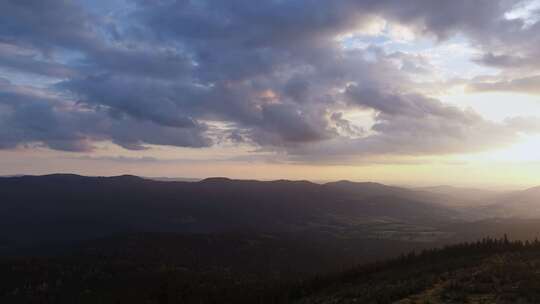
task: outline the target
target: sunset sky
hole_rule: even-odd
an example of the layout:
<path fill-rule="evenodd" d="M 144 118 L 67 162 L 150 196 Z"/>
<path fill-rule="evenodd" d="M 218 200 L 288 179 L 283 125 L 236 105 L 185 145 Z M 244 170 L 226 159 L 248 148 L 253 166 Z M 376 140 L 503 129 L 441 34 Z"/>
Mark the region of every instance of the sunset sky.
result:
<path fill-rule="evenodd" d="M 68 172 L 89 175 L 134 174 L 144 176 L 192 177 L 225 176 L 236 178 L 333 180 L 344 179 L 412 185 L 450 184 L 495 187 L 523 187 L 540 185 L 540 1 L 486 0 L 414 0 L 400 1 L 370 0 L 230 0 L 224 1 L 172 0 L 6 0 L 0 1 L 0 175 Z"/>

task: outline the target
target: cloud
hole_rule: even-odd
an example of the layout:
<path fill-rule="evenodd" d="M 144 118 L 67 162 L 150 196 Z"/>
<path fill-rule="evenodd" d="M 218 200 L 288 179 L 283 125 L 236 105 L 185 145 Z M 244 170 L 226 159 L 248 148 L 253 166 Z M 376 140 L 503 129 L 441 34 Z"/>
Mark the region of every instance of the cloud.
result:
<path fill-rule="evenodd" d="M 125 113 L 142 120 L 147 120 L 167 126 L 176 127 L 194 127 L 197 123 L 192 119 L 182 113 L 181 100 L 177 97 L 181 94 L 186 94 L 189 88 L 183 91 L 181 87 L 176 86 L 151 79 L 135 79 L 128 77 L 120 77 L 109 74 L 92 76 L 82 79 L 72 79 L 68 81 L 60 83 L 59 87 L 74 93 L 75 97 L 79 102 L 83 102 L 90 105 L 100 105 L 107 106 L 113 114 L 116 113 L 120 114 Z"/>
<path fill-rule="evenodd" d="M 528 116 L 530 117 L 514 117 L 506 119 L 506 123 L 517 131 L 525 133 L 525 134 L 530 133 L 536 133 L 540 132 L 540 120 L 536 117 Z"/>
<path fill-rule="evenodd" d="M 98 19 L 85 11 L 82 6 L 75 1 L 54 0 L 48 1 L 29 0 L 29 1 L 6 0 L 0 3 L 1 16 L 0 21 L 0 41 L 20 46 L 38 48 L 50 55 L 53 50 L 60 48 L 83 50 L 95 47 L 97 34 Z"/>
<path fill-rule="evenodd" d="M 515 141 L 519 132 L 514 125 L 487 121 L 478 113 L 449 106 L 421 94 L 422 90 L 415 77 L 431 75 L 433 67 L 427 58 L 402 52 L 388 52 L 376 46 L 354 49 L 345 48 L 337 37 L 369 27 L 375 17 L 405 27 L 416 34 L 443 40 L 459 33 L 468 36 L 485 54 L 477 60 L 483 64 L 514 68 L 527 65 L 538 52 L 533 41 L 525 41 L 526 34 L 533 37 L 538 25 L 523 28 L 524 20 L 504 18 L 505 13 L 518 2 L 509 0 L 445 1 L 414 0 L 405 2 L 370 0 L 358 1 L 348 0 L 326 1 L 304 0 L 278 1 L 132 1 L 112 17 L 98 14 L 76 1 L 9 1 L 0 4 L 0 68 L 18 71 L 30 79 L 36 75 L 48 77 L 52 84 L 48 87 L 23 86 L 13 81 L 0 83 L 0 147 L 7 148 L 36 143 L 58 150 L 90 151 L 96 141 L 108 140 L 128 149 L 143 149 L 151 145 L 166 145 L 187 147 L 206 147 L 218 144 L 225 138 L 228 143 L 247 144 L 257 149 L 282 153 L 294 159 L 308 160 L 325 157 L 360 157 L 371 154 L 422 155 L 473 152 L 506 145 Z M 362 128 L 343 113 L 365 108 L 374 113 L 373 126 Z M 534 85 L 511 80 L 509 87 L 532 89 Z M 227 124 L 227 129 L 209 129 L 212 123 Z M 512 42 L 523 51 L 516 54 Z M 523 63 L 509 56 L 520 56 Z"/>
<path fill-rule="evenodd" d="M 357 107 L 373 109 L 377 111 L 374 124 L 369 133 L 357 138 L 343 137 L 336 137 L 316 145 L 304 146 L 289 151 L 296 160 L 320 161 L 337 159 L 354 161 L 370 155 L 407 155 L 411 156 L 442 155 L 467 152 L 478 152 L 512 144 L 519 138 L 519 132 L 526 132 L 535 133 L 540 130 L 528 120 L 526 124 L 520 117 L 500 123 L 491 122 L 482 118 L 479 114 L 471 110 L 464 110 L 443 104 L 439 101 L 415 94 L 384 93 L 370 89 L 362 89 L 354 85 L 348 87 L 345 93 L 348 102 Z"/>
<path fill-rule="evenodd" d="M 12 148 L 22 145 L 34 144 L 43 145 L 53 149 L 78 152 L 92 150 L 94 141 L 109 140 L 128 149 L 144 149 L 146 144 L 197 147 L 209 146 L 212 142 L 204 135 L 205 125 L 199 125 L 192 128 L 173 128 L 147 121 L 140 121 L 134 118 L 123 115 L 112 116 L 104 110 L 91 110 L 65 101 L 54 96 L 40 96 L 28 88 L 14 85 L 4 80 L 0 85 L 0 140 L 0 148 Z"/>
<path fill-rule="evenodd" d="M 23 49 L 19 49 L 10 44 L 0 43 L 0 66 L 11 70 L 27 72 L 27 73 L 52 77 L 63 78 L 71 77 L 76 75 L 76 71 L 73 69 L 63 64 L 56 62 L 53 60 L 40 59 L 39 53 L 34 50 Z"/>
<path fill-rule="evenodd" d="M 533 94 L 540 94 L 540 75 L 535 75 L 533 76 L 504 80 L 480 82 L 475 82 L 468 85 L 468 89 L 473 91 L 486 92 L 490 91 L 511 92 L 517 92 Z"/>

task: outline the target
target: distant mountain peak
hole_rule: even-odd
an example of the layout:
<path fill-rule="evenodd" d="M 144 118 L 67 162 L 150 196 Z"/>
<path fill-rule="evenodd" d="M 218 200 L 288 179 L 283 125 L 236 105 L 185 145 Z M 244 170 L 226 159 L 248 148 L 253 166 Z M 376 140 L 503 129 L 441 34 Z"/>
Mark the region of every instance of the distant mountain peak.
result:
<path fill-rule="evenodd" d="M 201 181 L 201 182 L 206 183 L 217 183 L 232 182 L 233 180 L 229 178 L 225 177 L 208 177 L 210 178 L 206 178 L 202 180 Z"/>
<path fill-rule="evenodd" d="M 109 178 L 113 178 L 128 179 L 144 179 L 144 178 L 134 175 L 125 174 L 123 175 L 113 176 Z"/>
<path fill-rule="evenodd" d="M 148 181 L 145 178 L 133 175 L 121 175 L 117 176 L 114 176 L 101 178 L 104 179 L 108 179 L 125 182 L 135 182 Z"/>
<path fill-rule="evenodd" d="M 532 193 L 534 192 L 535 194 L 536 192 L 540 193 L 540 186 L 536 186 L 536 187 L 529 188 L 525 190 L 525 192 Z"/>
<path fill-rule="evenodd" d="M 326 186 L 343 188 L 352 189 L 358 189 L 356 190 L 362 189 L 366 190 L 367 189 L 399 189 L 396 187 L 394 187 L 379 183 L 373 182 L 357 182 L 346 180 L 341 180 L 339 181 L 333 182 L 329 182 L 325 184 Z"/>
<path fill-rule="evenodd" d="M 340 180 L 338 181 L 326 183 L 328 184 L 340 185 L 338 184 L 346 185 L 370 185 L 387 186 L 385 185 L 380 183 L 372 182 L 361 182 L 346 180 Z"/>
<path fill-rule="evenodd" d="M 52 174 L 48 174 L 40 176 L 38 177 L 55 178 L 87 178 L 85 177 L 77 174 L 69 173 L 54 173 Z M 33 175 L 24 175 L 27 176 L 35 176 Z"/>

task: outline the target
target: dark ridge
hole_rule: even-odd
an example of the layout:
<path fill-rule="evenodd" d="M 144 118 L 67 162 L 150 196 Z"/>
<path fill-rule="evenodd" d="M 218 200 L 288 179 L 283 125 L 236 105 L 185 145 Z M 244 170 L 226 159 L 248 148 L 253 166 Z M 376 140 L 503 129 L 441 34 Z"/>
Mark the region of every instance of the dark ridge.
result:
<path fill-rule="evenodd" d="M 23 175 L 7 176 L 3 176 L 0 178 L 11 179 L 25 179 L 54 180 L 56 181 L 65 180 L 102 179 L 111 179 L 134 180 L 146 180 L 138 176 L 132 175 L 105 176 L 85 176 L 76 174 L 68 173 L 53 173 L 55 174 L 37 175 Z"/>
<path fill-rule="evenodd" d="M 373 182 L 354 182 L 346 180 L 343 180 L 335 182 L 331 182 L 324 184 L 325 186 L 346 191 L 358 193 L 372 193 L 377 192 L 381 194 L 386 194 L 405 193 L 409 194 L 413 192 L 405 188 L 395 187 Z"/>
<path fill-rule="evenodd" d="M 289 184 L 306 185 L 311 185 L 320 186 L 320 185 L 307 180 L 294 180 L 281 179 L 277 180 L 269 181 L 270 183 L 279 184 Z"/>
<path fill-rule="evenodd" d="M 5 181 L 32 182 L 42 182 L 67 183 L 83 181 L 87 181 L 93 178 L 74 174 L 55 173 L 57 174 L 39 175 L 26 175 L 11 177 L 4 177 L 1 179 Z"/>
<path fill-rule="evenodd" d="M 235 181 L 231 179 L 226 177 L 208 177 L 210 178 L 206 178 L 200 181 L 202 183 L 225 183 Z"/>
<path fill-rule="evenodd" d="M 324 185 L 331 186 L 342 186 L 351 187 L 355 186 L 360 187 L 373 187 L 371 188 L 380 187 L 393 188 L 393 187 L 378 183 L 372 182 L 355 182 L 347 180 L 339 180 L 341 181 L 325 183 L 327 184 Z"/>
<path fill-rule="evenodd" d="M 28 178 L 53 179 L 79 179 L 92 178 L 90 177 L 84 176 L 76 174 L 68 173 L 53 173 L 55 174 L 37 175 L 24 175 L 20 177 L 24 178 Z"/>
<path fill-rule="evenodd" d="M 231 231 L 253 230 L 259 232 L 296 232 L 304 229 L 329 230 L 356 229 L 354 223 L 381 218 L 401 223 L 411 221 L 415 224 L 452 223 L 458 214 L 445 208 L 427 204 L 418 198 L 398 191 L 385 191 L 386 187 L 371 183 L 358 185 L 375 185 L 383 190 L 371 190 L 367 187 L 358 187 L 357 191 L 317 184 L 307 181 L 277 180 L 273 181 L 237 180 L 221 177 L 209 178 L 197 183 L 181 182 L 160 182 L 129 175 L 110 177 L 88 177 L 66 174 L 54 175 L 2 179 L 0 185 L 1 200 L 0 209 L 0 238 L 27 241 L 84 239 L 132 231 L 151 231 L 186 233 L 217 233 Z"/>
<path fill-rule="evenodd" d="M 151 181 L 149 180 L 138 176 L 130 175 L 118 175 L 120 176 L 103 177 L 99 177 L 97 178 L 104 179 L 116 180 L 129 181 Z"/>
<path fill-rule="evenodd" d="M 225 177 L 210 177 L 204 179 L 199 182 L 202 183 L 213 183 L 217 184 L 236 183 L 254 184 L 258 184 L 265 185 L 263 184 L 272 185 L 308 185 L 321 186 L 318 184 L 316 184 L 307 180 L 294 180 L 280 179 L 276 180 L 264 181 L 248 179 L 233 179 Z"/>

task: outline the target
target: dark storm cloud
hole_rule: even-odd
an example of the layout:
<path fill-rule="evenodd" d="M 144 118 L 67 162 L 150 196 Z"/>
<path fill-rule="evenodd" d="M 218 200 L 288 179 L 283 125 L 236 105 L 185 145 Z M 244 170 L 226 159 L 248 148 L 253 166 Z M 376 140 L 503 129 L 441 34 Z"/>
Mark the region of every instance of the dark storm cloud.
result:
<path fill-rule="evenodd" d="M 117 48 L 109 47 L 91 50 L 87 53 L 87 58 L 81 62 L 81 69 L 86 70 L 87 73 L 112 73 L 119 74 L 119 73 L 147 78 L 164 79 L 173 79 L 189 77 L 189 74 L 193 68 L 191 60 L 183 54 L 169 50 L 159 51 L 151 49 L 125 48 L 127 47 Z"/>
<path fill-rule="evenodd" d="M 506 28 L 508 21 L 504 20 L 504 14 L 516 4 L 521 1 L 505 0 L 483 0 L 471 1 L 467 0 L 447 1 L 414 0 L 397 3 L 393 1 L 378 1 L 376 5 L 377 10 L 385 16 L 403 23 L 416 26 L 418 30 L 427 33 L 431 33 L 442 39 L 450 37 L 450 35 L 461 32 L 479 37 L 486 33 L 490 33 L 494 30 L 500 28 Z"/>
<path fill-rule="evenodd" d="M 416 26 L 420 31 L 432 33 L 442 38 L 458 31 L 470 31 L 476 33 L 490 30 L 501 23 L 504 13 L 521 1 L 495 0 L 486 0 L 470 1 L 466 0 L 448 1 L 415 0 L 402 2 L 379 0 L 365 0 L 361 1 L 349 0 L 323 1 L 308 0 L 274 1 L 260 1 L 256 3 L 244 0 L 234 0 L 217 2 L 207 1 L 164 1 L 148 2 L 136 14 L 149 25 L 151 29 L 158 31 L 157 35 L 168 35 L 195 40 L 214 40 L 231 41 L 235 46 L 250 47 L 285 45 L 299 38 L 302 42 L 331 37 L 340 32 L 350 30 L 356 26 L 360 26 L 371 15 L 377 14 L 389 19 Z"/>
<path fill-rule="evenodd" d="M 386 94 L 376 90 L 359 88 L 357 85 L 351 85 L 347 87 L 346 96 L 350 103 L 374 109 L 383 114 L 395 116 L 402 116 L 417 117 L 421 118 L 429 116 L 435 116 L 458 121 L 468 121 L 469 119 L 462 120 L 467 116 L 465 112 L 455 107 L 445 105 L 435 99 L 427 98 L 418 94 Z M 476 120 L 478 117 L 474 117 Z"/>
<path fill-rule="evenodd" d="M 488 28 L 474 31 L 471 36 L 478 45 L 485 53 L 475 60 L 479 63 L 509 71 L 534 72 L 540 70 L 540 63 L 537 59 L 540 55 L 540 35 L 538 34 L 540 31 L 540 11 L 537 10 L 532 13 L 533 17 L 531 22 L 520 18 L 511 20 L 503 19 Z M 521 3 L 527 3 L 527 1 L 521 1 Z"/>
<path fill-rule="evenodd" d="M 16 49 L 9 45 L 0 43 L 0 66 L 14 71 L 20 71 L 32 74 L 54 77 L 61 78 L 67 78 L 76 75 L 76 71 L 73 69 L 63 64 L 50 60 L 39 59 L 39 55 L 35 52 L 29 52 L 18 53 Z"/>
<path fill-rule="evenodd" d="M 476 151 L 512 142 L 518 131 L 504 123 L 492 123 L 473 112 L 451 107 L 417 93 L 411 75 L 428 74 L 430 66 L 423 59 L 398 52 L 389 54 L 375 47 L 358 50 L 346 50 L 335 37 L 340 34 L 354 32 L 369 24 L 376 15 L 410 27 L 420 34 L 445 39 L 456 33 L 463 33 L 483 46 L 491 47 L 504 56 L 509 49 L 497 43 L 513 33 L 522 31 L 523 22 L 504 19 L 504 14 L 516 1 L 441 1 L 419 0 L 410 1 L 350 0 L 323 1 L 307 0 L 275 1 L 133 1 L 113 15 L 101 15 L 76 1 L 7 1 L 0 2 L 0 68 L 16 70 L 27 75 L 40 74 L 56 79 L 56 83 L 45 89 L 23 87 L 8 83 L 0 85 L 0 145 L 8 147 L 37 142 L 55 149 L 79 151 L 89 150 L 95 140 L 109 140 L 128 149 L 142 149 L 147 144 L 204 147 L 212 144 L 208 123 L 219 122 L 233 127 L 220 136 L 236 143 L 249 143 L 264 149 L 284 151 L 307 159 L 318 151 L 336 154 L 361 155 L 370 153 L 421 154 Z M 341 114 L 354 109 L 371 109 L 377 114 L 370 130 L 360 128 Z M 486 38 L 486 34 L 496 30 L 493 41 Z M 516 43 L 526 43 L 516 38 Z"/>
<path fill-rule="evenodd" d="M 479 58 L 476 59 L 477 62 L 485 64 L 490 66 L 504 68 L 522 68 L 528 65 L 527 59 L 523 57 L 519 56 L 504 54 L 500 55 L 496 55 L 490 52 L 485 54 L 484 54 Z"/>
<path fill-rule="evenodd" d="M 0 84 L 0 143 L 2 148 L 13 148 L 20 145 L 29 144 L 40 144 L 54 149 L 68 151 L 88 151 L 93 149 L 93 141 L 100 140 L 109 140 L 128 149 L 144 149 L 146 144 L 201 147 L 211 145 L 210 140 L 202 135 L 206 127 L 202 124 L 191 128 L 173 128 L 147 121 L 140 121 L 122 114 L 116 117 L 112 117 L 103 111 L 93 111 L 78 107 L 74 104 L 68 104 L 64 101 L 53 96 L 42 96 L 24 87 L 15 86 L 4 80 Z"/>
<path fill-rule="evenodd" d="M 20 0 L 7 0 L 0 2 L 0 41 L 6 43 L 24 46 L 29 46 L 39 48 L 48 53 L 58 48 L 62 48 L 82 50 L 89 48 L 93 48 L 97 42 L 96 38 L 97 32 L 96 24 L 98 20 L 83 10 L 82 6 L 75 1 L 55 0 L 46 1 L 30 0 L 18 1 Z"/>
<path fill-rule="evenodd" d="M 196 125 L 195 121 L 184 114 L 177 97 L 183 93 L 181 89 L 170 84 L 150 79 L 141 79 L 135 80 L 128 77 L 120 77 L 109 74 L 104 75 L 92 76 L 82 79 L 73 79 L 67 82 L 59 84 L 59 87 L 64 88 L 75 93 L 79 100 L 88 104 L 101 105 L 105 105 L 109 107 L 112 113 L 125 113 L 137 118 L 149 120 L 159 124 L 174 127 L 192 127 Z"/>

